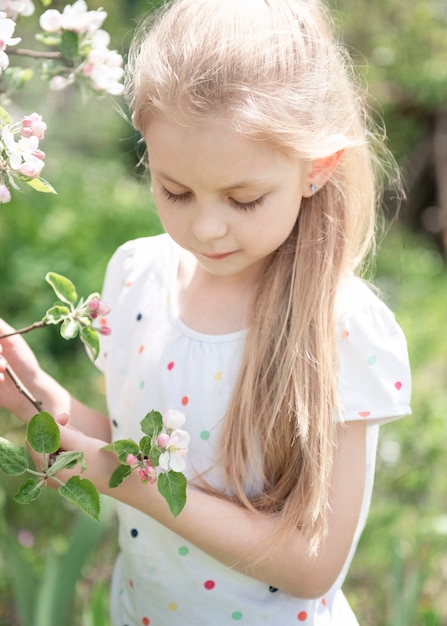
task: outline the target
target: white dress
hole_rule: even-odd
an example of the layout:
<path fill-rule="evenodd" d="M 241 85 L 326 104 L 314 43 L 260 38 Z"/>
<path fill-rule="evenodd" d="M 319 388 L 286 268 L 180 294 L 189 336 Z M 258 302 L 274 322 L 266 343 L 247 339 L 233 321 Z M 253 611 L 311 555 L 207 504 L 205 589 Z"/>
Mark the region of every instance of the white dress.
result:
<path fill-rule="evenodd" d="M 120 554 L 114 572 L 111 594 L 111 614 L 113 626 L 234 626 L 237 622 L 244 626 L 354 626 L 358 623 L 340 590 L 366 520 L 372 490 L 379 423 L 410 413 L 410 373 L 405 339 L 391 312 L 359 279 L 351 277 L 341 291 L 338 303 L 340 381 L 339 386 L 344 420 L 367 419 L 366 485 L 360 517 L 351 550 L 343 569 L 331 590 L 322 598 L 306 600 L 291 596 L 224 566 L 144 514 L 118 502 Z M 182 410 L 186 415 L 185 429 L 190 433 L 191 442 L 187 457 L 187 477 L 206 470 L 212 465 L 221 422 L 233 388 L 246 332 L 242 331 L 224 335 L 207 335 L 188 328 L 177 316 L 176 281 L 180 250 L 167 234 L 128 242 L 117 251 L 109 263 L 102 298 L 113 308 L 107 320 L 113 334 L 103 338 L 98 366 L 105 373 L 108 405 L 114 439 L 141 438 L 140 421 L 152 408 L 162 412 L 170 408 Z M 206 478 L 216 485 L 220 484 L 219 474 L 213 469 Z"/>

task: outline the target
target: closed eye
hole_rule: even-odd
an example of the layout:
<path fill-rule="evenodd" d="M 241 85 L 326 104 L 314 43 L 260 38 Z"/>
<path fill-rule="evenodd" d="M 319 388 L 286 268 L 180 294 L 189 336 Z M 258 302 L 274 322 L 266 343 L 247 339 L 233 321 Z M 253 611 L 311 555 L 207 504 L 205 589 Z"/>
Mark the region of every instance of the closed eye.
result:
<path fill-rule="evenodd" d="M 186 192 L 179 194 L 175 194 L 171 192 L 163 186 L 161 186 L 161 190 L 163 194 L 166 198 L 168 200 L 171 202 L 184 201 L 188 199 L 190 195 L 190 192 Z"/>
<path fill-rule="evenodd" d="M 230 202 L 238 209 L 245 211 L 253 210 L 257 208 L 258 206 L 262 205 L 264 198 L 264 196 L 262 196 L 250 202 L 239 202 L 231 198 L 230 197 Z"/>

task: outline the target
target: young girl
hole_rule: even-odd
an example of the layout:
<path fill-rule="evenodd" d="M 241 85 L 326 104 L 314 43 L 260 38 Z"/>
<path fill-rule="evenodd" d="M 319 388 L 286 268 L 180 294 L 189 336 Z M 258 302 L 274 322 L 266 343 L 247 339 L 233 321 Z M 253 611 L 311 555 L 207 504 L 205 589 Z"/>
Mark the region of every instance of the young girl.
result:
<path fill-rule="evenodd" d="M 125 243 L 111 258 L 102 297 L 111 307 L 111 336 L 104 338 L 99 364 L 106 377 L 109 420 L 83 405 L 43 372 L 20 336 L 2 340 L 3 355 L 49 412 L 59 415 L 63 449 L 84 450 L 90 478 L 102 493 L 117 499 L 121 551 L 111 587 L 112 626 L 228 626 L 237 622 L 249 626 L 335 625 L 352 626 L 358 623 L 340 590 L 367 516 L 371 495 L 379 424 L 409 414 L 410 378 L 405 340 L 391 312 L 355 274 L 372 245 L 377 194 L 370 134 L 361 98 L 353 85 L 348 57 L 331 34 L 330 23 L 317 0 L 174 0 L 139 30 L 130 53 L 127 91 L 133 122 L 145 139 L 154 197 L 166 234 Z M 140 438 L 139 421 L 153 408 L 163 412 L 170 408 L 183 410 L 191 440 L 187 461 L 188 490 L 185 508 L 175 520 L 154 485 L 143 485 L 136 472 L 115 490 L 107 486 L 117 461 L 114 454 L 101 449 L 109 439 Z M 25 401 L 3 376 L 0 403 L 26 421 L 33 414 Z"/>

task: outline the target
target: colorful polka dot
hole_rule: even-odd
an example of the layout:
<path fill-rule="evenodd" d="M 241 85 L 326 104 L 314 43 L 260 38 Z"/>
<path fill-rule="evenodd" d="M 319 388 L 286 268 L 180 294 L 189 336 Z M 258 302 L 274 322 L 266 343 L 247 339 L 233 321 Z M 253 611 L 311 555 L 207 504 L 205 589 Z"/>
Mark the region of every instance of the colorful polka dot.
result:
<path fill-rule="evenodd" d="M 368 359 L 368 364 L 371 365 L 375 365 L 377 362 L 377 357 L 375 356 L 370 356 Z"/>
<path fill-rule="evenodd" d="M 184 407 L 185 406 L 188 404 L 189 400 L 188 396 L 183 396 L 185 397 L 182 397 L 181 403 Z"/>
<path fill-rule="evenodd" d="M 214 374 L 214 380 L 219 381 L 222 379 L 222 372 L 219 371 Z"/>
<path fill-rule="evenodd" d="M 139 384 L 139 388 L 142 389 L 144 389 L 145 385 L 145 381 L 143 380 L 141 380 Z"/>
<path fill-rule="evenodd" d="M 237 621 L 238 621 L 242 620 L 243 616 L 243 614 L 239 611 L 234 611 L 231 616 L 232 620 Z"/>
<path fill-rule="evenodd" d="M 170 372 L 174 367 L 174 362 L 172 361 L 168 363 L 167 368 Z"/>
<path fill-rule="evenodd" d="M 326 598 L 322 598 L 322 599 L 321 601 L 323 606 L 326 606 L 327 604 Z"/>
<path fill-rule="evenodd" d="M 298 621 L 303 622 L 307 620 L 308 616 L 308 615 L 306 611 L 301 611 L 298 615 L 297 617 Z"/>
<path fill-rule="evenodd" d="M 178 554 L 181 556 L 185 556 L 189 554 L 189 548 L 186 546 L 181 546 L 178 550 Z"/>
<path fill-rule="evenodd" d="M 402 385 L 403 386 L 401 381 L 397 381 L 397 383 L 396 381 L 394 385 L 396 389 L 396 390 L 400 391 L 402 389 Z"/>
<path fill-rule="evenodd" d="M 343 339 L 348 339 L 349 337 L 349 331 L 345 330 L 343 330 L 341 334 Z"/>
<path fill-rule="evenodd" d="M 175 602 L 170 602 L 168 605 L 168 609 L 173 612 L 178 610 L 178 604 Z"/>
<path fill-rule="evenodd" d="M 143 317 L 141 313 L 140 313 L 136 316 L 136 320 L 139 321 L 141 321 L 142 317 Z"/>
<path fill-rule="evenodd" d="M 138 535 L 139 534 L 137 529 L 133 528 L 134 529 L 131 529 L 130 533 L 133 538 L 136 538 Z"/>
<path fill-rule="evenodd" d="M 125 283 L 125 287 L 128 288 L 132 286 L 132 281 L 128 281 Z"/>
<path fill-rule="evenodd" d="M 200 439 L 204 440 L 204 441 L 209 439 L 210 437 L 211 436 L 209 431 L 208 431 L 205 430 L 200 433 Z"/>
<path fill-rule="evenodd" d="M 139 354 L 143 353 L 144 349 L 144 345 L 140 345 L 139 349 L 138 347 L 138 352 Z"/>
<path fill-rule="evenodd" d="M 204 588 L 207 590 L 213 590 L 215 587 L 215 582 L 212 580 L 207 580 L 204 584 Z"/>
<path fill-rule="evenodd" d="M 143 616 L 142 621 L 143 626 L 149 626 L 150 624 L 150 619 L 148 617 L 144 617 Z"/>
<path fill-rule="evenodd" d="M 273 586 L 269 586 L 269 591 L 272 593 L 274 593 L 278 591 L 278 588 L 277 588 Z"/>
<path fill-rule="evenodd" d="M 116 428 L 118 427 L 118 423 L 114 418 L 112 421 L 113 426 Z"/>
<path fill-rule="evenodd" d="M 131 579 L 130 578 L 129 583 L 130 588 L 133 588 L 134 586 L 133 580 Z"/>
<path fill-rule="evenodd" d="M 360 417 L 365 417 L 363 418 L 369 417 L 371 413 L 369 412 L 371 411 L 362 411 L 358 413 Z"/>

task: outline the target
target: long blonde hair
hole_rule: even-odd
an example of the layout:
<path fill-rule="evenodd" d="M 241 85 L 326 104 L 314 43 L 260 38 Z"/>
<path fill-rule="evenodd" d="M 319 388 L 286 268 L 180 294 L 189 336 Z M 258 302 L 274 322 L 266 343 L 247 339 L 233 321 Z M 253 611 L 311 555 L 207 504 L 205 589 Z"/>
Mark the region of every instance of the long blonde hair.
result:
<path fill-rule="evenodd" d="M 231 497 L 253 510 L 275 514 L 280 520 L 277 541 L 298 527 L 308 538 L 310 551 L 316 551 L 325 533 L 334 443 L 334 420 L 338 412 L 336 332 L 333 307 L 341 278 L 360 267 L 373 242 L 377 191 L 371 135 L 362 95 L 356 85 L 347 53 L 332 35 L 332 25 L 320 0 L 175 0 L 144 22 L 135 38 L 129 54 L 126 91 L 134 125 L 143 132 L 153 114 L 173 113 L 181 123 L 192 123 L 206 113 L 223 110 L 235 129 L 246 137 L 264 141 L 293 158 L 309 162 L 344 150 L 342 160 L 324 187 L 311 197 L 303 199 L 296 226 L 286 242 L 276 251 L 258 289 L 239 376 L 222 428 L 220 463 L 226 470 Z M 261 476 L 261 490 L 256 495 L 246 495 L 247 476 Z"/>

